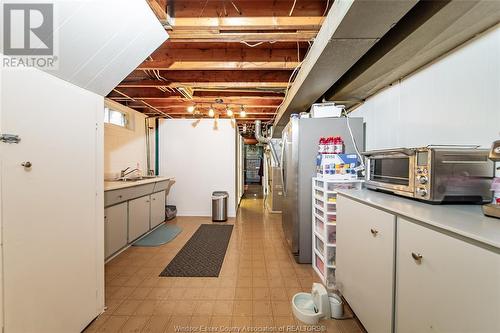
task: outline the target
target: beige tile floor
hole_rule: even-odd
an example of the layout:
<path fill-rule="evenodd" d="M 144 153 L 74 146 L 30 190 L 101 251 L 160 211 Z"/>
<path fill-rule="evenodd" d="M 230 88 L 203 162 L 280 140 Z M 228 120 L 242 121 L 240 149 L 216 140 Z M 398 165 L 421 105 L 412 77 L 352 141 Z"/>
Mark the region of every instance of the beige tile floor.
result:
<path fill-rule="evenodd" d="M 219 278 L 181 278 L 157 277 L 202 223 L 212 223 L 210 218 L 192 217 L 179 217 L 173 222 L 182 227 L 183 231 L 174 241 L 159 247 L 149 248 L 130 247 L 106 265 L 105 288 L 107 310 L 90 325 L 85 332 L 175 332 L 176 326 L 193 328 L 191 332 L 201 332 L 200 328 L 231 332 L 249 332 L 248 328 L 257 327 L 262 332 L 276 332 L 283 326 L 285 332 L 292 332 L 304 324 L 295 320 L 291 311 L 291 297 L 299 291 L 310 291 L 312 284 L 317 278 L 310 265 L 297 265 L 286 249 L 281 226 L 281 215 L 266 213 L 262 199 L 251 197 L 242 201 L 237 218 L 229 222 L 235 225 Z M 351 320 L 323 320 L 316 329 L 329 332 L 362 332 L 355 321 Z"/>

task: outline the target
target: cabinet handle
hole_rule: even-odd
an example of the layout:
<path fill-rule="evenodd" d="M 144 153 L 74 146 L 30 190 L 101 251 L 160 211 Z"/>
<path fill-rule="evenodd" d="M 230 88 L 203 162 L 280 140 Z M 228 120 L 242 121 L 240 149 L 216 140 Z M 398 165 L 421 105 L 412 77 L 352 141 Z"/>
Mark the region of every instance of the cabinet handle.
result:
<path fill-rule="evenodd" d="M 377 237 L 378 231 L 378 230 L 371 228 L 373 229 L 370 229 L 371 234 L 375 237 L 376 235 Z"/>
<path fill-rule="evenodd" d="M 122 195 L 118 195 L 118 197 L 120 200 L 123 196 Z"/>
<path fill-rule="evenodd" d="M 412 258 L 416 261 L 417 264 L 420 264 L 422 260 L 423 256 L 421 254 L 412 252 L 411 254 Z"/>

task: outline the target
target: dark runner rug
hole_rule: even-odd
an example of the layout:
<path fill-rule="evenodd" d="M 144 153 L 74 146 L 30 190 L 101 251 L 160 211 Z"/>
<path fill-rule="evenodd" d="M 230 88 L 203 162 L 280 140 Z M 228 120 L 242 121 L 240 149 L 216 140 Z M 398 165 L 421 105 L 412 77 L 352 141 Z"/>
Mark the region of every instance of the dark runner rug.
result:
<path fill-rule="evenodd" d="M 218 277 L 221 269 L 228 245 L 231 236 L 233 225 L 202 224 L 184 246 L 160 274 L 160 277 Z"/>

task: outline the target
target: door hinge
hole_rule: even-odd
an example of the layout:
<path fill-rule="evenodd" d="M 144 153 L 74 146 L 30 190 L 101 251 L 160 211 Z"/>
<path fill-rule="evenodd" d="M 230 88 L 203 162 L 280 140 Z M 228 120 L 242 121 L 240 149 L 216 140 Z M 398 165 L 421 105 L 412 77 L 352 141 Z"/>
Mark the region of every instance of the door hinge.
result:
<path fill-rule="evenodd" d="M 18 135 L 8 134 L 0 134 L 0 142 L 9 143 L 16 143 L 16 144 L 20 142 L 21 140 L 21 139 Z"/>

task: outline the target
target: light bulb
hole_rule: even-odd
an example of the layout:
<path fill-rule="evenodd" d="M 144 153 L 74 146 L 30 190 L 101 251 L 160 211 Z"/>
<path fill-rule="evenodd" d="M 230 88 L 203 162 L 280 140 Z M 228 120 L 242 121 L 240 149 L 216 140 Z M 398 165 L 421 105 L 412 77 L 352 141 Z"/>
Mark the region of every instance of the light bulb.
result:
<path fill-rule="evenodd" d="M 231 117 L 232 115 L 233 117 L 233 111 L 228 107 L 226 111 L 227 112 L 227 116 Z"/>
<path fill-rule="evenodd" d="M 214 117 L 215 113 L 213 108 L 210 108 L 208 112 L 209 117 Z"/>
<path fill-rule="evenodd" d="M 246 117 L 246 111 L 242 108 L 240 112 L 240 116 L 242 117 Z"/>
<path fill-rule="evenodd" d="M 190 113 L 194 112 L 195 108 L 195 106 L 191 105 L 187 107 L 187 111 Z"/>

